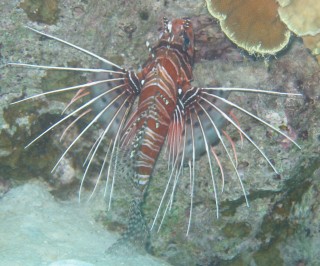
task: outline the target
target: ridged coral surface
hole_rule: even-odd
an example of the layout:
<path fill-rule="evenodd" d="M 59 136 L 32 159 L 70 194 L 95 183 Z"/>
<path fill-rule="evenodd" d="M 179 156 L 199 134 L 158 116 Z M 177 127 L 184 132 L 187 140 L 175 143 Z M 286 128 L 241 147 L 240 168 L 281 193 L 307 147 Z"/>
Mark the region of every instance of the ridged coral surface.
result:
<path fill-rule="evenodd" d="M 207 6 L 210 14 L 219 20 L 222 29 L 229 38 L 236 44 L 250 53 L 269 54 L 274 54 L 284 48 L 288 44 L 290 33 L 285 24 L 281 22 L 278 16 L 278 4 L 273 0 L 211 0 L 207 0 Z"/>

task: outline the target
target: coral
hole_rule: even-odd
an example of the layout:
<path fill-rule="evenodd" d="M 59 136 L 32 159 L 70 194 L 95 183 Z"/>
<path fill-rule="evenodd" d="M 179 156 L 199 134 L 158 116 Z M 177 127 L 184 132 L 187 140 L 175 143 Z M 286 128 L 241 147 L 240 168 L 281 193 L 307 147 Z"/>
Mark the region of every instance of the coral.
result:
<path fill-rule="evenodd" d="M 292 0 L 278 0 L 276 1 L 280 4 L 279 5 L 283 7 L 284 6 L 288 5 L 291 1 Z"/>
<path fill-rule="evenodd" d="M 299 36 L 303 38 L 305 46 L 311 50 L 312 54 L 316 56 L 319 63 L 320 61 L 319 49 L 320 47 L 320 2 L 316 0 L 292 0 L 290 1 L 278 1 L 280 5 L 278 12 L 281 19 L 287 26 L 290 30 Z"/>
<path fill-rule="evenodd" d="M 290 3 L 285 4 L 281 3 L 278 11 L 281 19 L 287 26 L 290 30 L 299 36 L 312 35 L 312 36 L 316 34 L 320 33 L 320 2 L 317 0 L 291 0 Z"/>
<path fill-rule="evenodd" d="M 206 0 L 208 9 L 211 14 L 220 21 L 221 27 L 227 36 L 236 44 L 250 53 L 270 54 L 274 54 L 284 48 L 288 43 L 290 36 L 290 32 L 282 21 L 278 18 L 278 4 L 273 0 L 250 0 L 236 1 Z"/>
<path fill-rule="evenodd" d="M 309 35 L 305 36 L 302 37 L 303 41 L 305 46 L 310 49 L 313 55 L 315 55 L 319 63 L 320 63 L 320 33 L 314 36 Z"/>
<path fill-rule="evenodd" d="M 320 33 L 320 2 L 316 0 L 309 0 L 305 1 L 301 0 L 270 0 L 266 1 L 260 0 L 256 1 L 250 0 L 225 1 L 217 0 L 206 0 L 208 9 L 212 16 L 218 19 L 225 34 L 236 44 L 250 53 L 273 54 L 285 47 L 289 40 L 290 35 L 290 31 L 303 38 L 305 46 L 310 49 L 320 63 L 319 47 Z"/>

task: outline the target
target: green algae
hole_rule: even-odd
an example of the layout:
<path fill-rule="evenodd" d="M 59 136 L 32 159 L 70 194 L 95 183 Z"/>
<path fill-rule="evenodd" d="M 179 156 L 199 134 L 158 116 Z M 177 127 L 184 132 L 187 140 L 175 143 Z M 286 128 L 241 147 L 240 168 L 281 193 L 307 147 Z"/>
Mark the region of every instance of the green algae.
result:
<path fill-rule="evenodd" d="M 70 71 L 66 71 L 48 70 L 47 72 L 46 70 L 46 74 L 41 80 L 41 86 L 40 84 L 41 89 L 45 92 L 57 89 L 59 89 L 86 83 L 86 79 L 78 72 Z M 69 91 L 71 92 L 58 93 L 51 96 L 50 95 L 50 100 L 55 100 L 64 102 L 69 101 L 70 101 L 75 94 L 75 91 Z"/>
<path fill-rule="evenodd" d="M 10 136 L 7 132 L 3 131 L 0 131 L 0 146 L 1 156 L 5 156 L 7 152 L 9 155 L 12 148 L 12 140 Z"/>
<path fill-rule="evenodd" d="M 312 184 L 311 179 L 314 175 L 320 164 L 320 156 L 315 156 L 310 158 L 305 157 L 301 159 L 301 163 L 292 171 L 293 175 L 292 179 L 288 180 L 286 183 L 288 190 L 283 194 L 281 199 L 273 205 L 274 207 L 271 213 L 265 216 L 264 220 L 261 226 L 261 231 L 257 237 L 263 240 L 266 244 L 261 246 L 260 250 L 255 253 L 253 257 L 255 258 L 258 265 L 269 265 L 262 263 L 267 263 L 272 258 L 272 263 L 276 262 L 275 265 L 283 265 L 281 256 L 278 249 L 278 246 L 289 237 L 295 234 L 297 229 L 298 224 L 292 223 L 289 218 L 293 206 L 300 204 L 303 197 L 310 188 Z M 269 241 L 265 240 L 269 239 Z"/>
<path fill-rule="evenodd" d="M 26 121 L 35 121 L 30 123 L 29 128 L 20 126 L 13 121 L 9 121 L 16 129 L 12 136 L 4 131 L 1 132 L 0 137 L 0 142 L 2 147 L 4 142 L 7 150 L 11 151 L 11 154 L 3 159 L 0 164 L 1 168 L 4 169 L 3 172 L 8 174 L 12 180 L 27 180 L 42 174 L 44 172 L 50 172 L 55 161 L 60 151 L 50 139 L 52 133 L 47 134 L 33 145 L 32 145 L 26 149 L 24 148 L 32 136 L 35 136 L 41 132 L 43 128 L 48 127 L 50 122 L 58 119 L 57 116 L 48 114 L 38 115 L 34 113 L 29 116 L 27 116 Z M 14 120 L 14 111 L 7 109 L 4 114 Z"/>
<path fill-rule="evenodd" d="M 76 92 L 72 91 L 68 93 L 57 94 L 48 96 L 51 100 L 56 100 L 58 103 L 55 109 L 53 104 L 49 106 L 48 102 L 41 97 L 33 101 L 30 105 L 30 101 L 8 106 L 6 109 L 3 109 L 3 118 L 6 123 L 11 129 L 10 133 L 4 130 L 0 132 L 0 146 L 3 153 L 8 152 L 8 157 L 4 154 L 1 156 L 6 157 L 1 161 L 0 165 L 4 173 L 8 174 L 12 180 L 27 180 L 36 176 L 40 175 L 45 172 L 50 173 L 55 162 L 61 152 L 61 148 L 55 145 L 52 139 L 53 133 L 51 131 L 46 134 L 35 143 L 26 149 L 23 148 L 33 139 L 61 118 L 59 103 L 68 103 Z M 44 92 L 84 83 L 86 79 L 78 73 L 62 71 L 50 70 L 45 72 L 46 74 L 42 77 L 40 87 Z M 13 100 L 14 102 L 26 97 L 27 87 L 22 86 L 21 91 L 21 95 Z M 45 112 L 50 108 L 53 108 L 50 112 Z M 51 175 L 47 178 L 51 179 Z"/>
<path fill-rule="evenodd" d="M 275 239 L 279 238 L 282 239 L 294 233 L 295 229 L 289 220 L 289 216 L 294 205 L 300 204 L 303 196 L 309 189 L 312 184 L 311 179 L 315 172 L 319 168 L 320 162 L 320 157 L 315 155 L 314 157 L 305 157 L 301 159 L 301 163 L 292 171 L 293 175 L 291 179 L 286 182 L 287 190 L 281 195 L 281 199 L 277 201 L 274 205 L 273 209 L 270 214 L 266 216 L 262 224 L 261 229 L 260 238 L 266 239 L 271 232 Z"/>
<path fill-rule="evenodd" d="M 249 236 L 250 232 L 251 232 L 251 228 L 250 224 L 244 222 L 240 222 L 238 223 L 228 223 L 223 227 L 222 231 L 225 236 L 229 238 L 241 238 Z"/>
<path fill-rule="evenodd" d="M 275 245 L 271 245 L 264 249 L 261 249 L 253 255 L 256 265 L 284 265 L 284 262 L 282 258 L 281 257 L 280 251 L 278 249 Z"/>
<path fill-rule="evenodd" d="M 33 21 L 44 23 L 50 25 L 57 23 L 59 12 L 58 6 L 59 2 L 58 0 L 25 0 L 20 3 L 19 7 L 23 9 L 26 13 L 27 14 L 29 19 Z"/>

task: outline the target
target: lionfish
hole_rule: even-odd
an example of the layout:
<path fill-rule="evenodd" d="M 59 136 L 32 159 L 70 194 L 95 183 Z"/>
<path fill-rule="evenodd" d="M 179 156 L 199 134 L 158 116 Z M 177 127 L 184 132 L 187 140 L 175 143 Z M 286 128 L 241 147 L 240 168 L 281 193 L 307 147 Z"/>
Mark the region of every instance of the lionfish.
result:
<path fill-rule="evenodd" d="M 164 217 L 171 206 L 175 189 L 184 167 L 188 167 L 190 180 L 190 212 L 187 230 L 188 235 L 191 225 L 194 188 L 196 176 L 195 167 L 197 159 L 203 155 L 207 156 L 213 192 L 217 218 L 219 214 L 219 207 L 217 182 L 213 170 L 213 162 L 216 161 L 221 177 L 223 192 L 224 178 L 223 166 L 213 147 L 220 143 L 231 163 L 248 206 L 247 194 L 237 168 L 237 158 L 233 142 L 223 129 L 226 124 L 230 124 L 245 138 L 251 143 L 277 174 L 276 168 L 267 156 L 240 126 L 230 109 L 236 109 L 255 119 L 287 139 L 300 149 L 299 145 L 291 138 L 272 125 L 235 103 L 227 99 L 230 92 L 258 93 L 279 96 L 298 96 L 302 94 L 287 93 L 256 89 L 240 88 L 208 88 L 194 87 L 191 83 L 193 79 L 192 69 L 194 54 L 194 35 L 192 23 L 188 18 L 169 20 L 164 18 L 160 38 L 153 48 L 147 43 L 150 55 L 140 72 L 128 70 L 87 50 L 61 39 L 29 27 L 34 32 L 72 47 L 99 60 L 101 64 L 101 68 L 82 68 L 58 67 L 17 63 L 10 63 L 9 65 L 30 67 L 42 69 L 94 72 L 94 81 L 79 85 L 41 93 L 15 102 L 17 103 L 47 95 L 69 91 L 78 90 L 66 109 L 89 94 L 90 98 L 75 108 L 29 143 L 27 147 L 68 119 L 76 115 L 76 119 L 65 129 L 67 130 L 81 118 L 92 112 L 94 117 L 65 150 L 53 169 L 57 167 L 66 154 L 97 121 L 103 126 L 103 130 L 93 145 L 87 157 L 86 166 L 79 190 L 79 197 L 89 168 L 103 140 L 107 139 L 108 147 L 96 184 L 90 197 L 92 196 L 102 178 L 106 174 L 106 189 L 110 183 L 110 192 L 109 209 L 116 179 L 122 179 L 132 197 L 132 205 L 127 232 L 127 239 L 138 230 L 144 230 L 137 225 L 142 218 L 141 206 L 155 165 L 161 150 L 165 145 L 168 161 L 168 180 L 152 224 L 150 230 L 154 228 L 162 210 Z M 130 170 L 120 174 L 117 168 L 120 163 Z M 226 140 L 231 143 L 232 150 L 227 149 Z M 141 227 L 148 228 L 142 221 Z M 170 196 L 165 207 L 164 201 Z M 172 187 L 170 195 L 168 189 Z"/>

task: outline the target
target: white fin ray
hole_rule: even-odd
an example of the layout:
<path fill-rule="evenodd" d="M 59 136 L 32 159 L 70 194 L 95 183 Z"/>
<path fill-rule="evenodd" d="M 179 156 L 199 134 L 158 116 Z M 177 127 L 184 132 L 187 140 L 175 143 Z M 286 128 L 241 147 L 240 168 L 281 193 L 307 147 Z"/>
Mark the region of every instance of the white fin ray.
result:
<path fill-rule="evenodd" d="M 39 65 L 23 63 L 9 62 L 11 63 L 7 63 L 6 65 L 26 67 L 41 69 L 52 70 L 58 70 L 71 71 L 86 72 L 103 73 L 120 74 L 125 75 L 126 73 L 127 72 L 116 71 L 104 69 L 85 68 L 81 68 L 65 67 L 47 66 L 43 65 Z"/>
<path fill-rule="evenodd" d="M 54 36 L 44 33 L 28 26 L 24 26 L 27 28 L 39 34 L 55 40 L 65 44 L 76 49 L 85 53 L 105 63 L 115 67 L 121 70 L 123 70 L 123 68 L 117 65 L 102 57 L 95 54 L 94 53 L 87 50 L 71 43 Z"/>
<path fill-rule="evenodd" d="M 51 172 L 53 172 L 57 167 L 66 154 L 71 148 L 79 139 L 96 121 L 97 123 L 98 118 L 115 102 L 122 96 L 125 94 L 125 91 L 124 91 L 115 98 L 101 111 L 97 114 L 94 118 L 79 134 L 72 142 L 67 148 L 61 156 L 53 168 Z M 110 91 L 109 89 L 108 93 Z M 100 94 L 99 96 L 101 96 Z M 109 124 L 111 124 L 110 122 Z"/>
<path fill-rule="evenodd" d="M 222 101 L 234 107 L 252 117 L 260 122 L 266 126 L 272 129 L 276 132 L 280 134 L 286 138 L 296 146 L 300 149 L 301 149 L 300 145 L 297 144 L 294 140 L 278 129 L 274 127 L 274 126 L 262 119 L 248 111 L 236 104 L 228 100 L 218 96 L 204 92 L 203 93 L 205 94 L 221 100 Z"/>
<path fill-rule="evenodd" d="M 111 163 L 113 159 L 113 155 L 115 151 L 116 147 L 117 148 L 116 153 L 116 158 L 115 158 L 113 171 L 111 187 L 110 192 L 108 207 L 108 210 L 112 209 L 111 208 L 112 197 L 114 188 L 115 180 L 115 175 L 117 164 L 119 147 L 120 143 L 119 141 L 121 132 L 122 130 L 130 108 L 127 108 L 125 113 L 124 114 L 120 124 L 118 130 L 114 139 L 114 145 L 113 145 L 111 154 L 110 159 L 110 161 Z M 106 186 L 104 192 L 104 196 L 106 195 L 108 183 L 109 176 L 112 164 L 110 163 L 108 169 L 106 184 Z"/>
<path fill-rule="evenodd" d="M 199 102 L 198 104 L 202 109 L 209 119 L 212 124 L 217 135 L 228 157 L 234 169 L 238 179 L 246 201 L 246 205 L 249 206 L 249 204 L 246 193 L 243 183 L 236 166 L 234 161 L 233 161 L 232 157 L 227 148 L 219 131 L 217 127 L 207 111 L 205 109 Z M 223 188 L 224 186 L 224 178 L 223 180 Z"/>
<path fill-rule="evenodd" d="M 201 90 L 218 91 L 235 91 L 257 93 L 261 93 L 273 95 L 284 96 L 303 96 L 303 94 L 297 93 L 288 93 L 280 92 L 265 90 L 258 89 L 240 88 L 228 88 L 219 87 L 215 88 L 201 88 Z"/>
<path fill-rule="evenodd" d="M 167 184 L 164 191 L 161 199 L 155 216 L 153 220 L 153 222 L 150 228 L 150 231 L 154 228 L 156 221 L 158 217 L 164 200 L 166 195 L 167 195 L 168 189 L 169 189 L 172 178 L 175 171 L 176 165 L 178 161 L 177 157 L 175 161 L 174 160 L 174 165 L 172 169 L 168 179 Z M 169 200 L 168 205 L 169 205 L 170 205 L 170 201 Z"/>
<path fill-rule="evenodd" d="M 105 167 L 110 150 L 111 146 L 113 146 L 113 140 L 111 139 L 109 144 L 108 147 L 106 154 L 105 154 L 103 162 L 97 179 L 93 190 L 92 191 L 87 201 L 89 202 L 93 196 L 96 190 L 101 179 L 102 174 Z M 80 200 L 80 196 L 81 192 L 79 187 L 79 202 Z M 96 144 L 99 139 L 98 137 L 97 140 L 94 145 L 96 145 Z M 92 149 L 90 150 L 93 150 L 93 146 Z M 88 155 L 89 157 L 89 154 Z"/>
<path fill-rule="evenodd" d="M 190 125 L 191 130 L 192 146 L 192 164 L 190 160 L 188 161 L 191 186 L 190 190 L 190 206 L 189 219 L 188 224 L 187 231 L 186 235 L 188 236 L 190 230 L 191 224 L 192 215 L 193 209 L 193 204 L 194 188 L 195 170 L 195 145 L 193 128 L 191 124 Z M 191 115 L 190 118 L 191 120 Z"/>
<path fill-rule="evenodd" d="M 61 119 L 39 135 L 28 144 L 24 147 L 27 148 L 35 142 L 44 135 L 63 122 L 81 110 L 85 108 L 100 98 L 109 93 L 119 88 L 124 86 L 126 84 L 122 84 L 120 85 L 115 87 L 93 98 L 89 101 L 78 108 L 69 114 L 65 117 Z"/>
<path fill-rule="evenodd" d="M 195 113 L 197 117 L 200 127 L 202 133 L 205 146 L 206 152 L 208 159 L 209 166 L 210 172 L 211 177 L 213 186 L 214 194 L 216 209 L 216 214 L 217 220 L 219 217 L 219 204 L 217 188 L 213 173 L 212 163 L 211 162 L 211 158 L 210 154 L 209 147 L 207 140 L 202 124 L 201 120 L 196 110 L 195 109 Z M 190 116 L 191 118 L 191 115 Z"/>
<path fill-rule="evenodd" d="M 109 130 L 113 122 L 121 110 L 125 105 L 128 100 L 128 98 L 127 98 L 118 109 L 117 111 L 112 118 L 103 132 L 98 138 L 99 140 L 97 144 L 95 144 L 95 147 L 92 153 L 88 162 L 84 173 L 80 184 L 79 193 L 79 202 L 80 200 L 81 194 L 81 190 L 83 186 L 84 181 L 87 173 L 89 169 L 93 159 L 97 151 L 100 146 L 103 139 Z M 111 101 L 109 105 L 112 106 L 110 105 L 118 99 L 116 98 L 112 101 Z M 106 111 L 109 106 L 108 106 L 104 108 L 103 111 Z M 82 132 L 78 135 L 82 134 Z M 119 96 L 122 95 L 121 93 Z M 113 147 L 115 145 L 114 143 Z M 115 142 L 116 144 L 116 139 Z"/>
<path fill-rule="evenodd" d="M 120 81 L 125 79 L 123 78 L 117 78 L 113 79 L 109 79 L 91 82 L 74 86 L 58 89 L 45 92 L 28 97 L 21 100 L 20 100 L 10 103 L 10 105 L 12 105 L 36 98 L 47 95 L 58 93 L 69 91 L 86 87 L 88 87 L 103 83 L 111 82 L 116 81 Z"/>
<path fill-rule="evenodd" d="M 248 135 L 248 134 L 241 129 L 235 122 L 220 109 L 205 98 L 203 97 L 200 98 L 202 99 L 208 103 L 220 113 L 221 113 L 224 118 L 228 121 L 244 135 L 247 139 L 260 153 L 265 159 L 272 168 L 276 174 L 279 174 L 277 170 L 266 155 Z"/>

